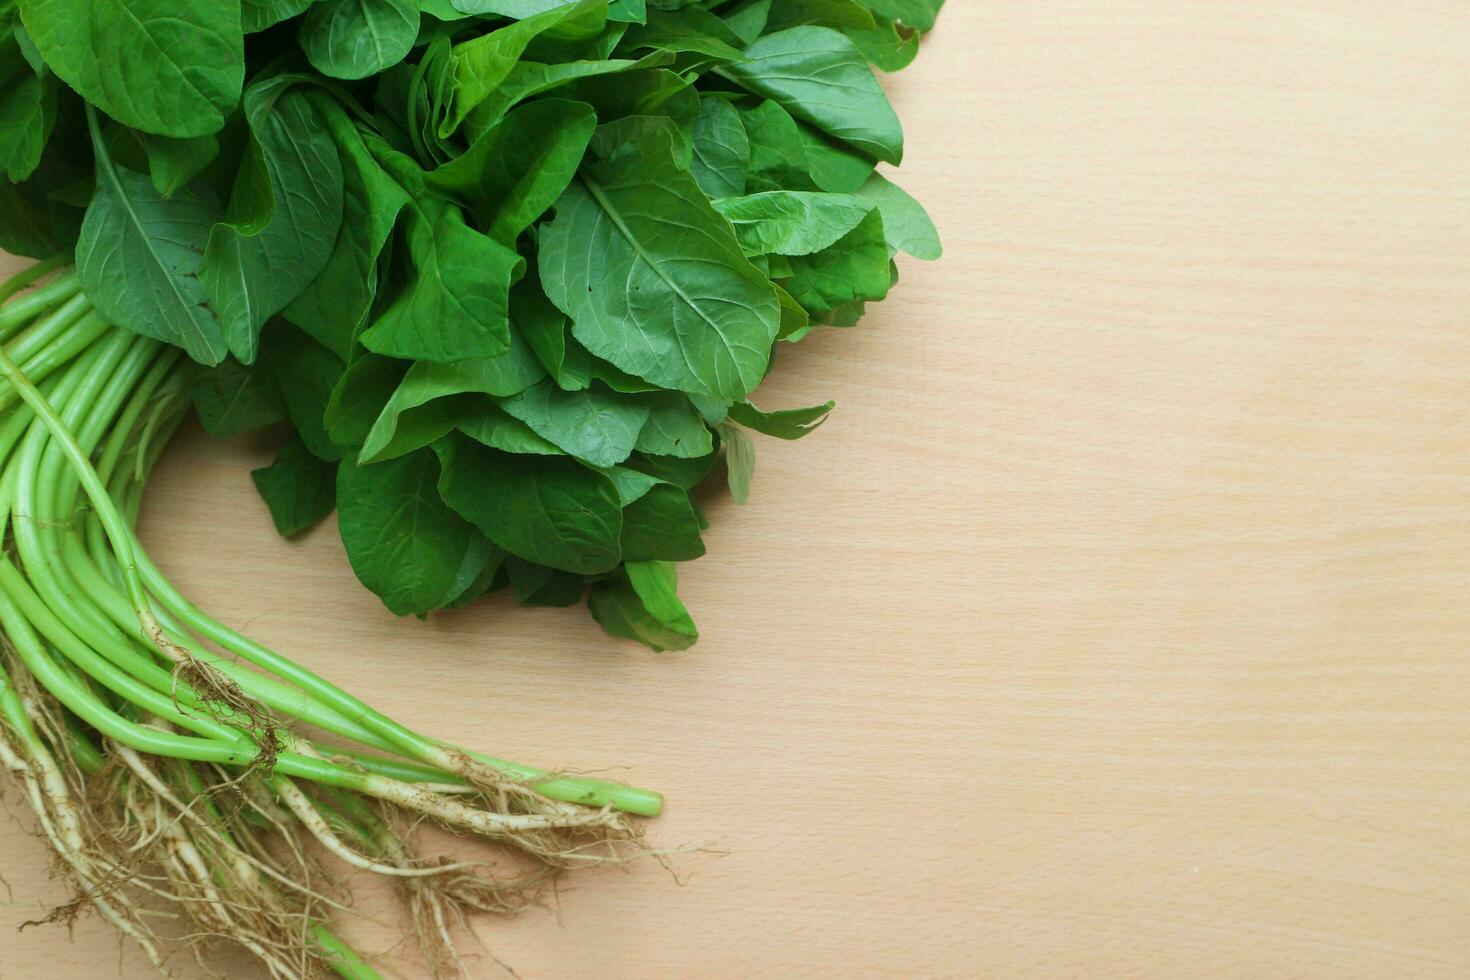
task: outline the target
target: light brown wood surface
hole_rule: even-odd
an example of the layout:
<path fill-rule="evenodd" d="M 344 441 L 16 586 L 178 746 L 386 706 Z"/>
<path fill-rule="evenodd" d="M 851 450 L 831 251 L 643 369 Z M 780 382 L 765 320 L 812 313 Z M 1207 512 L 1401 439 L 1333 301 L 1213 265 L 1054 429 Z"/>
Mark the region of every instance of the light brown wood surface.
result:
<path fill-rule="evenodd" d="M 682 887 L 654 868 L 577 878 L 553 912 L 481 924 L 480 936 L 523 977 L 1466 977 L 1470 970 L 1470 10 L 1463 1 L 1250 3 L 1162 0 L 952 1 L 917 66 L 891 83 L 910 140 L 903 182 L 935 212 L 949 251 L 938 265 L 904 264 L 904 284 L 859 330 L 821 335 L 786 355 L 763 400 L 779 407 L 835 397 L 840 411 L 821 432 L 794 446 L 763 439 L 752 505 L 713 504 L 709 558 L 687 568 L 684 591 L 705 635 L 695 652 L 658 656 L 605 639 L 582 611 L 521 611 L 499 601 L 425 624 L 395 620 L 355 583 L 331 526 L 294 545 L 276 539 L 246 475 L 268 448 L 183 435 L 171 451 L 146 512 L 146 540 L 175 580 L 210 609 L 418 726 L 533 763 L 604 768 L 671 794 L 667 815 L 648 828 L 659 844 L 727 849 L 678 859 Z M 44 850 L 6 822 L 0 838 L 9 902 L 0 908 L 0 978 L 147 976 L 100 924 L 16 935 L 12 926 L 65 893 L 44 878 Z M 374 951 L 392 943 L 383 927 L 353 927 Z"/>

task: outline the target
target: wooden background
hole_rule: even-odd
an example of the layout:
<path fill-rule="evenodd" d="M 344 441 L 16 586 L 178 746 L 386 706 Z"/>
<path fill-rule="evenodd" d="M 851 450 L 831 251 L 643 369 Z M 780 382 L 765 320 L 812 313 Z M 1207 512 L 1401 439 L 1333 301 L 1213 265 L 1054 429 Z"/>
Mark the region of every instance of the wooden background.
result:
<path fill-rule="evenodd" d="M 184 436 L 171 452 L 146 514 L 146 540 L 177 581 L 209 608 L 418 725 L 531 763 L 624 769 L 626 778 L 670 792 L 668 814 L 649 829 L 666 846 L 717 844 L 729 855 L 682 857 L 683 887 L 653 868 L 579 878 L 553 912 L 482 924 L 481 937 L 523 977 L 1464 977 L 1470 974 L 1470 90 L 1470 6 L 1463 1 L 1242 3 L 1219 0 L 952 0 L 918 65 L 891 84 L 911 138 L 903 182 L 931 205 L 949 246 L 941 264 L 906 263 L 902 288 L 859 330 L 819 336 L 786 356 L 763 401 L 788 406 L 835 396 L 840 411 L 822 432 L 795 446 L 763 439 L 753 504 L 714 504 L 709 558 L 687 569 L 685 590 L 706 637 L 694 653 L 658 656 L 604 639 L 582 611 L 518 611 L 498 602 L 427 624 L 396 621 L 355 584 L 331 527 L 294 546 L 277 541 L 247 482 L 267 447 Z M 0 845 L 12 899 L 0 911 L 0 977 L 146 976 L 143 964 L 93 921 L 66 935 L 10 929 L 64 892 L 43 876 L 44 851 L 6 822 Z M 353 929 L 374 950 L 392 941 L 371 924 Z"/>

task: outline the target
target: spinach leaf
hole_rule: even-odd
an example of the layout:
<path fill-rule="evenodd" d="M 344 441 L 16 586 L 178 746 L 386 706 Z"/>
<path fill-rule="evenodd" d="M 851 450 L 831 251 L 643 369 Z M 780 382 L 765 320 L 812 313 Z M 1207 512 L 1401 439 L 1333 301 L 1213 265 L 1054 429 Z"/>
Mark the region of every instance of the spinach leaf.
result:
<path fill-rule="evenodd" d="M 705 547 L 701 538 L 702 525 L 688 491 L 668 483 L 656 483 L 647 492 L 625 507 L 620 545 L 625 562 L 656 561 L 688 561 L 705 555 Z"/>
<path fill-rule="evenodd" d="M 258 492 L 266 503 L 277 531 L 284 537 L 295 537 L 324 520 L 335 509 L 337 467 L 312 455 L 299 437 L 293 437 L 279 452 L 270 466 L 252 471 L 251 475 Z"/>
<path fill-rule="evenodd" d="M 632 453 L 649 418 L 650 408 L 646 401 L 628 399 L 596 383 L 581 391 L 567 392 L 548 380 L 512 397 L 501 399 L 500 407 L 540 436 L 570 455 L 597 467 L 607 467 L 623 462 Z"/>
<path fill-rule="evenodd" d="M 201 373 L 192 387 L 191 393 L 196 412 L 205 429 L 217 437 L 230 437 L 259 429 L 286 418 L 285 404 L 280 392 L 266 371 L 259 365 L 244 365 L 232 359 L 228 359 L 217 367 Z"/>
<path fill-rule="evenodd" d="M 360 458 L 365 462 L 386 457 L 397 446 L 400 451 L 418 447 L 404 444 L 398 433 L 405 414 L 453 396 L 469 393 L 507 397 L 517 394 L 544 378 L 544 371 L 516 334 L 516 341 L 508 352 L 494 358 L 472 359 L 451 363 L 418 362 L 411 367 L 366 436 Z M 451 406 L 439 406 L 433 415 L 419 415 L 414 427 L 417 433 L 439 431 L 418 444 L 432 442 L 455 425 L 456 415 Z"/>
<path fill-rule="evenodd" d="M 475 399 L 466 404 L 460 404 L 456 422 L 458 430 L 482 445 L 509 453 L 544 455 L 563 455 L 562 450 L 530 429 L 525 423 L 511 416 L 490 399 Z"/>
<path fill-rule="evenodd" d="M 791 274 L 784 286 L 802 306 L 814 313 L 827 313 L 849 304 L 884 299 L 892 283 L 890 260 L 881 212 L 873 209 L 853 230 L 832 246 L 814 254 L 790 258 Z"/>
<path fill-rule="evenodd" d="M 454 196 L 467 207 L 492 238 L 508 246 L 554 204 L 573 179 L 598 123 L 595 110 L 585 103 L 546 98 L 515 109 L 473 143 L 465 153 L 428 174 L 427 182 L 430 187 Z"/>
<path fill-rule="evenodd" d="M 321 0 L 311 7 L 300 28 L 299 41 L 313 67 L 328 77 L 353 80 L 369 77 L 401 62 L 410 52 L 419 33 L 420 13 L 417 0 Z"/>
<path fill-rule="evenodd" d="M 199 276 L 218 315 L 230 351 L 243 362 L 253 361 L 258 350 L 259 334 L 267 319 L 281 311 L 318 277 L 332 255 L 343 217 L 343 171 L 336 145 L 305 93 L 295 88 L 296 78 L 281 76 L 251 86 L 243 105 L 253 135 L 229 206 L 229 220 L 213 228 Z"/>
<path fill-rule="evenodd" d="M 508 318 L 510 286 L 523 270 L 525 264 L 517 253 L 467 225 L 461 209 L 428 189 L 423 172 L 413 160 L 375 140 L 369 144 L 382 166 L 409 194 L 404 212 L 409 256 L 414 267 L 412 280 L 406 289 L 359 338 L 366 348 L 388 356 L 446 363 L 469 358 L 491 358 L 505 352 L 511 343 Z"/>
<path fill-rule="evenodd" d="M 637 641 L 658 652 L 689 649 L 698 640 L 698 632 L 686 608 L 677 597 L 677 569 L 671 562 L 628 563 L 623 576 L 597 586 L 589 598 L 589 607 L 594 617 L 611 634 Z"/>
<path fill-rule="evenodd" d="M 743 431 L 727 423 L 720 426 L 719 433 L 725 448 L 725 456 L 728 483 L 732 500 L 740 506 L 748 502 L 751 484 L 755 469 L 755 451 L 753 443 Z"/>
<path fill-rule="evenodd" d="M 809 408 L 764 413 L 748 402 L 731 406 L 729 417 L 734 421 L 764 434 L 787 440 L 798 440 L 820 427 L 826 420 L 836 405 L 831 401 Z"/>
<path fill-rule="evenodd" d="M 781 104 L 795 117 L 803 119 L 839 140 L 849 143 L 875 159 L 894 164 L 902 162 L 903 142 L 901 124 L 868 64 L 851 40 L 831 28 L 803 26 L 764 36 L 747 47 L 743 61 L 720 68 L 719 72 L 747 89 Z M 831 98 L 834 88 L 843 91 L 842 99 Z"/>
<path fill-rule="evenodd" d="M 854 229 L 873 209 L 873 204 L 858 196 L 794 191 L 773 191 L 745 197 L 721 199 L 713 202 L 716 208 L 734 227 L 742 248 L 750 255 L 776 254 L 789 256 L 810 254 L 830 247 Z"/>
<path fill-rule="evenodd" d="M 397 615 L 423 614 L 440 607 L 467 586 L 460 572 L 469 559 L 488 560 L 491 553 L 476 530 L 445 504 L 436 488 L 441 470 L 435 452 L 426 449 L 388 462 L 362 466 L 350 458 L 342 460 L 337 474 L 337 505 L 340 533 L 353 569 L 361 581 L 381 598 L 385 606 Z"/>
<path fill-rule="evenodd" d="M 647 401 L 649 412 L 647 421 L 638 435 L 635 449 L 649 455 L 696 459 L 707 455 L 713 451 L 713 438 L 704 420 L 687 398 L 676 393 L 665 392 Z"/>
<path fill-rule="evenodd" d="M 181 346 L 194 360 L 207 365 L 219 364 L 228 350 L 225 334 L 201 280 L 205 249 L 221 210 L 206 187 L 191 188 L 167 198 L 159 194 L 148 177 L 115 164 L 99 134 L 94 141 L 97 167 L 97 189 L 82 226 L 76 252 L 78 273 L 87 296 L 106 319 L 135 332 Z"/>
<path fill-rule="evenodd" d="M 691 171 L 701 190 L 712 199 L 742 196 L 746 188 L 746 174 L 751 162 L 751 145 L 738 111 L 726 100 L 716 97 L 706 97 L 701 100 L 699 113 L 693 129 Z"/>
<path fill-rule="evenodd" d="M 121 123 L 146 132 L 175 137 L 192 137 L 218 132 L 240 98 L 244 75 L 244 54 L 240 7 L 236 2 L 177 3 L 173 0 L 23 0 L 18 4 L 25 27 L 50 68 L 85 99 Z"/>
<path fill-rule="evenodd" d="M 343 171 L 344 204 L 342 224 L 335 245 L 321 272 L 286 309 L 283 315 L 344 360 L 351 358 L 379 290 L 379 263 L 401 213 L 409 205 L 409 194 L 382 169 L 367 147 L 355 124 L 336 101 L 320 97 L 312 99 L 334 139 Z"/>
<path fill-rule="evenodd" d="M 446 502 L 485 533 L 494 543 L 513 555 L 560 570 L 582 574 L 607 572 L 619 564 L 622 515 L 616 488 L 605 476 L 565 457 L 503 454 L 463 439 L 446 439 L 435 445 L 444 466 L 439 488 Z"/>
<path fill-rule="evenodd" d="M 922 260 L 938 260 L 943 252 L 938 232 L 923 206 L 905 191 L 881 175 L 874 173 L 858 191 L 859 196 L 872 202 L 881 213 L 886 237 L 892 250 L 905 252 Z"/>
<path fill-rule="evenodd" d="M 746 260 L 731 231 L 687 172 L 677 169 L 668 141 L 649 140 L 612 161 L 588 167 L 557 204 L 557 217 L 542 229 L 539 246 L 541 280 L 550 299 L 572 318 L 574 335 L 593 353 L 629 373 L 664 386 L 738 400 L 763 378 L 779 324 L 779 302 L 765 277 Z"/>
<path fill-rule="evenodd" d="M 439 135 L 446 138 L 456 132 L 471 112 L 501 87 L 533 41 L 544 35 L 558 41 L 589 41 L 601 33 L 606 23 L 607 0 L 574 0 L 528 16 L 515 23 L 455 46 L 451 58 L 452 87 L 450 98 L 439 126 Z"/>
<path fill-rule="evenodd" d="M 319 0 L 241 0 L 241 20 L 243 32 L 247 34 L 258 33 L 304 12 Z"/>

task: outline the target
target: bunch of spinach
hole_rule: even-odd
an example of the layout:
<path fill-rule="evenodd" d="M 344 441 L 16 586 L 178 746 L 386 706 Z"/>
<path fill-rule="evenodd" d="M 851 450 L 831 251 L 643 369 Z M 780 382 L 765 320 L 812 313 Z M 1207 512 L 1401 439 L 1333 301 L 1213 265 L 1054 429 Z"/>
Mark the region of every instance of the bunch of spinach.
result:
<path fill-rule="evenodd" d="M 723 462 L 733 496 L 745 501 L 755 458 L 747 430 L 794 440 L 820 425 L 833 405 L 764 412 L 752 400 L 781 343 L 796 343 L 817 327 L 850 327 L 897 282 L 896 252 L 937 259 L 939 239 L 922 207 L 875 168 L 902 160 L 903 130 L 873 71 L 906 67 L 943 0 L 105 0 L 0 0 L 0 248 L 37 257 L 72 251 L 87 299 L 111 322 L 181 347 L 202 365 L 195 401 L 205 427 L 223 437 L 288 420 L 295 434 L 255 482 L 282 534 L 296 535 L 335 511 L 355 573 L 394 613 L 424 615 L 509 587 L 523 604 L 588 604 L 606 630 L 661 650 L 688 647 L 698 634 L 677 593 L 677 563 L 702 556 L 705 519 L 691 492 Z"/>

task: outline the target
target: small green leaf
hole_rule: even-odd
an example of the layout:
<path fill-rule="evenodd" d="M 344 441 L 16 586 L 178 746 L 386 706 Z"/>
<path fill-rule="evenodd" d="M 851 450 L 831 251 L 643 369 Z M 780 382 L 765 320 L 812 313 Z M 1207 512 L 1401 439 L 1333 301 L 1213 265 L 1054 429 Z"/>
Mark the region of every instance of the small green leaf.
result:
<path fill-rule="evenodd" d="M 460 209 L 427 188 L 422 171 L 413 160 L 374 140 L 373 153 L 409 196 L 406 216 L 409 248 L 415 272 L 407 288 L 359 338 L 369 350 L 392 357 L 447 363 L 469 358 L 492 358 L 507 351 L 509 344 L 509 288 L 525 268 L 518 253 L 467 226 Z"/>
<path fill-rule="evenodd" d="M 662 560 L 667 561 L 687 561 L 702 557 L 706 551 L 701 536 L 701 522 L 690 496 L 684 489 L 667 483 L 658 483 L 624 509 L 621 547 L 624 560 L 630 562 Z"/>
<path fill-rule="evenodd" d="M 508 414 L 490 399 L 480 398 L 459 406 L 457 426 L 460 431 L 482 445 L 508 453 L 543 455 L 563 455 L 562 450 L 533 431 L 524 423 Z"/>
<path fill-rule="evenodd" d="M 815 313 L 825 313 L 853 303 L 880 300 L 886 297 L 892 282 L 891 265 L 881 212 L 874 210 L 845 237 L 826 250 L 811 255 L 791 257 L 792 277 L 785 281 L 785 287 L 802 306 Z"/>
<path fill-rule="evenodd" d="M 428 185 L 452 195 L 466 205 L 493 239 L 512 246 L 519 235 L 556 202 L 576 173 L 598 122 L 593 108 L 585 103 L 547 98 L 524 105 L 507 114 L 501 122 L 480 137 L 462 155 L 427 175 Z"/>
<path fill-rule="evenodd" d="M 253 470 L 251 475 L 258 492 L 266 503 L 277 531 L 284 537 L 293 537 L 314 526 L 330 514 L 336 505 L 337 466 L 312 456 L 298 436 L 294 437 L 280 451 L 269 467 Z"/>
<path fill-rule="evenodd" d="M 811 254 L 830 247 L 854 229 L 873 209 L 874 205 L 860 197 L 852 195 L 791 191 L 771 191 L 739 198 L 726 198 L 713 202 L 717 210 L 732 223 L 743 248 L 748 255 L 776 254 L 790 256 Z"/>
<path fill-rule="evenodd" d="M 595 587 L 589 599 L 589 607 L 594 617 L 610 634 L 637 641 L 658 652 L 689 649 L 698 640 L 698 632 L 687 610 L 677 596 L 677 569 L 671 562 L 628 563 L 624 575 Z"/>
<path fill-rule="evenodd" d="M 517 65 L 532 42 L 545 34 L 557 41 L 589 41 L 602 32 L 606 22 L 607 0 L 575 0 L 526 16 L 517 22 L 455 46 L 451 58 L 452 90 L 438 133 L 445 139 L 458 130 L 470 113 L 499 89 Z M 462 10 L 465 3 L 457 3 Z"/>
<path fill-rule="evenodd" d="M 367 78 L 401 62 L 411 50 L 419 31 L 420 12 L 417 0 L 321 0 L 310 9 L 299 31 L 299 41 L 313 67 L 328 77 L 350 80 Z"/>
<path fill-rule="evenodd" d="M 938 260 L 942 254 L 942 246 L 938 232 L 924 207 L 900 187 L 875 172 L 857 193 L 871 202 L 882 212 L 884 231 L 891 249 L 904 252 L 923 260 Z"/>
<path fill-rule="evenodd" d="M 301 14 L 314 4 L 318 0 L 242 0 L 241 9 L 242 28 L 246 34 L 259 33 L 279 23 Z"/>
<path fill-rule="evenodd" d="M 150 175 L 157 193 L 169 198 L 182 190 L 216 160 L 220 151 L 220 143 L 215 135 L 178 139 L 139 133 L 138 137 L 148 157 Z"/>
<path fill-rule="evenodd" d="M 649 417 L 637 439 L 636 450 L 650 455 L 694 459 L 701 458 L 714 451 L 713 437 L 703 418 L 686 397 L 669 391 L 649 400 Z"/>
<path fill-rule="evenodd" d="M 831 28 L 803 26 L 764 36 L 746 48 L 746 60 L 717 69 L 720 73 L 753 92 L 782 104 L 796 118 L 803 119 L 834 137 L 855 146 L 873 158 L 894 164 L 902 162 L 903 136 L 899 121 L 868 63 L 849 38 Z M 841 98 L 833 98 L 834 90 L 843 92 Z"/>
<path fill-rule="evenodd" d="M 742 430 L 725 423 L 719 430 L 724 445 L 729 489 L 733 500 L 738 505 L 743 505 L 748 502 L 751 484 L 756 465 L 754 444 Z"/>
<path fill-rule="evenodd" d="M 233 359 L 228 359 L 218 366 L 200 373 L 192 388 L 192 398 L 201 423 L 214 436 L 227 438 L 262 428 L 286 418 L 285 404 L 280 392 L 266 372 L 259 366 L 246 366 Z"/>
<path fill-rule="evenodd" d="M 284 397 L 289 417 L 312 454 L 324 460 L 334 461 L 343 458 L 346 449 L 332 440 L 326 430 L 325 416 L 334 391 L 346 368 L 334 354 L 297 329 L 281 326 L 266 347 L 265 367 L 271 374 Z"/>
<path fill-rule="evenodd" d="M 379 287 L 379 261 L 402 212 L 409 203 L 408 193 L 383 170 L 366 146 L 355 124 L 336 100 L 318 95 L 312 98 L 337 146 L 344 174 L 344 210 L 341 228 L 332 253 L 318 277 L 283 311 L 285 316 L 345 360 L 353 356 L 359 332 L 364 328 Z"/>
<path fill-rule="evenodd" d="M 387 457 L 435 440 L 456 425 L 457 412 L 450 406 L 438 406 L 433 413 L 425 414 L 422 409 L 439 401 L 463 394 L 512 396 L 539 382 L 545 374 L 517 333 L 512 349 L 499 357 L 467 360 L 448 364 L 421 362 L 413 364 L 377 418 L 365 439 L 360 458 L 364 462 Z M 399 434 L 407 413 L 415 413 L 413 432 L 404 437 Z"/>
<path fill-rule="evenodd" d="M 737 423 L 767 435 L 786 440 L 797 440 L 817 429 L 826 421 L 836 404 L 830 401 L 821 405 L 800 409 L 778 411 L 766 413 L 747 402 L 731 406 L 730 418 Z"/>
<path fill-rule="evenodd" d="M 353 568 L 361 581 L 381 598 L 386 607 L 398 615 L 424 614 L 440 607 L 454 595 L 467 556 L 488 554 L 474 529 L 445 504 L 436 488 L 441 471 L 435 453 L 427 449 L 391 461 L 361 467 L 349 457 L 340 463 L 337 480 L 337 505 L 341 535 Z"/>
<path fill-rule="evenodd" d="M 725 99 L 707 96 L 701 100 L 700 112 L 694 124 L 691 171 L 701 189 L 710 198 L 736 197 L 745 194 L 746 175 L 751 159 L 751 145 L 738 111 Z"/>

